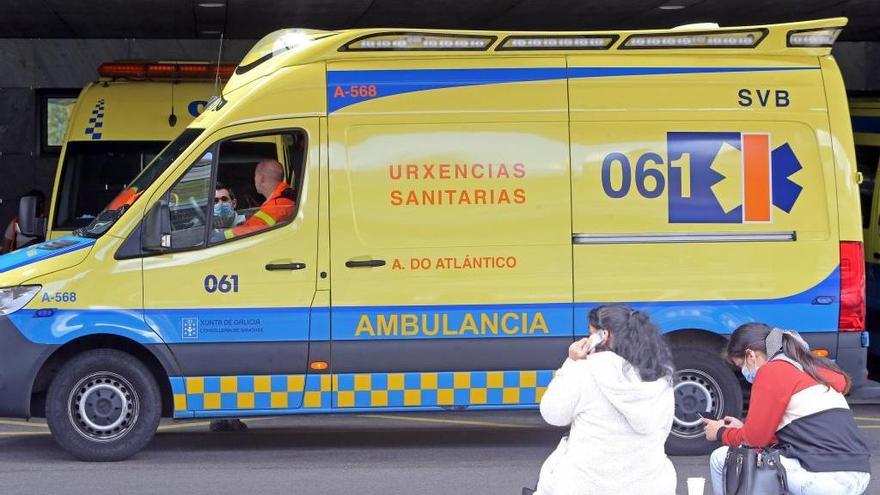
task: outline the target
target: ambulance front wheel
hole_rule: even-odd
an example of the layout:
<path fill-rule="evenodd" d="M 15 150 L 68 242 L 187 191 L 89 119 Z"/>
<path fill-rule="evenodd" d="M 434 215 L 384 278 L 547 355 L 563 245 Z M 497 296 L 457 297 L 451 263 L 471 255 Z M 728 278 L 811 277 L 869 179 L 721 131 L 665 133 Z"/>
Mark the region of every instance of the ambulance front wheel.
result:
<path fill-rule="evenodd" d="M 64 449 L 80 460 L 89 461 L 120 461 L 129 458 L 148 444 L 156 432 L 161 416 L 161 395 L 155 379 L 146 366 L 129 354 L 112 349 L 99 349 L 82 353 L 65 364 L 53 380 L 47 393 L 46 406 L 47 423 L 56 442 Z"/>
<path fill-rule="evenodd" d="M 726 416 L 741 417 L 743 408 L 743 396 L 741 384 L 733 371 L 721 358 L 717 352 L 695 347 L 680 347 L 672 349 L 676 368 L 673 387 L 675 400 L 675 411 L 671 434 L 666 441 L 666 452 L 671 455 L 703 455 L 709 453 L 719 445 L 705 439 L 702 417 L 720 419 Z"/>

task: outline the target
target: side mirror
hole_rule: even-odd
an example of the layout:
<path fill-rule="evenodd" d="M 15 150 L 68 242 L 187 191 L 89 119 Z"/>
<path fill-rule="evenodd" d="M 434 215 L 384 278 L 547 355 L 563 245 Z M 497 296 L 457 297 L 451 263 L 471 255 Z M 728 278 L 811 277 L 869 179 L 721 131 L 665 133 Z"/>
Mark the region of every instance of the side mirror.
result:
<path fill-rule="evenodd" d="M 168 204 L 167 198 L 163 197 L 149 210 L 144 219 L 142 225 L 142 251 L 150 253 L 160 253 L 166 251 L 171 248 L 170 210 Z"/>
<path fill-rule="evenodd" d="M 25 196 L 20 199 L 18 218 L 18 223 L 19 229 L 23 235 L 31 237 L 45 237 L 46 231 L 46 223 L 45 219 L 38 217 L 37 209 L 39 200 L 36 196 Z"/>

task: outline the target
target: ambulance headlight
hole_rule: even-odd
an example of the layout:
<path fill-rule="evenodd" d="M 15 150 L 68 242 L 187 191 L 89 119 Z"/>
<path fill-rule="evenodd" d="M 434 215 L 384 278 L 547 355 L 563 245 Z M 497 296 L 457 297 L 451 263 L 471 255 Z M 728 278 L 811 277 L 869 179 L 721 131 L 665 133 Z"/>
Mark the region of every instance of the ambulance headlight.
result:
<path fill-rule="evenodd" d="M 40 290 L 42 286 L 36 285 L 30 285 L 26 286 L 17 286 L 0 288 L 0 315 L 6 316 L 17 311 L 30 302 Z"/>

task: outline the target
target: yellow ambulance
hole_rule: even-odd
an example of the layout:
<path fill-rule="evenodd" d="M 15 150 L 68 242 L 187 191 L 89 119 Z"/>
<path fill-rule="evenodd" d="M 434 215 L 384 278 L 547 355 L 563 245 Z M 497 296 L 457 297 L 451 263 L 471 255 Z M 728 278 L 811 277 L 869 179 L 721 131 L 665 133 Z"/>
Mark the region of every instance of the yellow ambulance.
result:
<path fill-rule="evenodd" d="M 218 78 L 224 82 L 230 77 L 235 66 L 205 62 L 158 61 L 154 62 L 121 61 L 102 64 L 98 69 L 99 79 L 83 88 L 71 113 L 67 132 L 59 159 L 47 225 L 46 239 L 54 239 L 70 234 L 74 230 L 88 225 L 117 194 L 175 137 L 202 111 L 210 98 L 221 91 Z"/>
<path fill-rule="evenodd" d="M 852 374 L 857 387 L 865 383 L 864 272 L 857 175 L 846 93 L 830 48 L 846 19 L 749 27 L 607 32 L 503 32 L 416 30 L 276 31 L 254 45 L 219 96 L 93 221 L 73 234 L 0 259 L 0 382 L 0 416 L 46 416 L 58 444 L 83 460 L 118 460 L 132 455 L 149 442 L 161 417 L 190 418 L 381 411 L 534 409 L 571 341 L 588 333 L 587 312 L 600 303 L 625 303 L 649 313 L 674 347 L 676 412 L 668 449 L 676 454 L 707 452 L 699 416 L 741 415 L 744 393 L 737 373 L 719 357 L 727 336 L 742 323 L 758 321 L 801 331 L 817 352 L 831 357 Z M 263 204 L 241 204 L 242 196 L 257 192 Z"/>

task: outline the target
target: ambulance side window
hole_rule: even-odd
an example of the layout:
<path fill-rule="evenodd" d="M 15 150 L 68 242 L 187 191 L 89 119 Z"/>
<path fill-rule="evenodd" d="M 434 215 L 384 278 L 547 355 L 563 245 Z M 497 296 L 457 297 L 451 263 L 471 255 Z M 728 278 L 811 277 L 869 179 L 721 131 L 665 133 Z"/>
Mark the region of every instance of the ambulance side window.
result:
<path fill-rule="evenodd" d="M 208 221 L 210 213 L 210 199 L 214 196 L 210 194 L 212 175 L 213 151 L 208 151 L 200 158 L 170 190 L 167 196 L 170 216 L 171 248 L 175 250 L 199 248 L 205 246 L 206 234 L 205 227 Z"/>
<path fill-rule="evenodd" d="M 216 181 L 213 191 L 212 227 L 208 242 L 212 245 L 252 235 L 287 224 L 295 218 L 297 211 L 304 152 L 305 136 L 302 131 L 288 131 L 281 133 L 243 136 L 221 142 L 218 147 Z"/>

